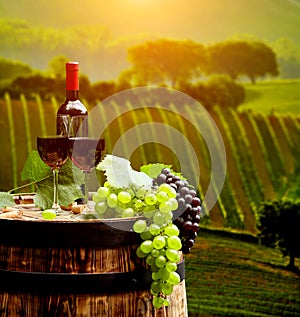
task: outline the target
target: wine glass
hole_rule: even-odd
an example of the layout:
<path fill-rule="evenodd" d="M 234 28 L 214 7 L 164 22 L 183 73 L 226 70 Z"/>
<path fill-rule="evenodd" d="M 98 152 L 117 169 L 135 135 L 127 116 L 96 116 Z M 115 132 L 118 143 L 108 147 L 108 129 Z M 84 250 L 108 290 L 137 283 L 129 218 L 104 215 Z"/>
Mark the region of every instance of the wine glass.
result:
<path fill-rule="evenodd" d="M 37 147 L 40 158 L 52 169 L 54 181 L 53 182 L 54 189 L 52 209 L 56 214 L 61 210 L 58 201 L 58 176 L 61 166 L 67 161 L 68 157 L 68 138 L 65 136 L 51 135 L 53 136 L 43 136 L 37 137 Z"/>
<path fill-rule="evenodd" d="M 101 160 L 101 156 L 105 146 L 104 139 L 94 138 L 88 136 L 88 120 L 86 116 L 75 116 L 71 118 L 69 129 L 69 156 L 74 164 L 83 171 L 85 177 L 84 186 L 84 208 L 83 213 L 89 213 L 90 209 L 88 205 L 89 203 L 89 192 L 88 187 L 89 181 L 89 177 L 92 170 Z"/>

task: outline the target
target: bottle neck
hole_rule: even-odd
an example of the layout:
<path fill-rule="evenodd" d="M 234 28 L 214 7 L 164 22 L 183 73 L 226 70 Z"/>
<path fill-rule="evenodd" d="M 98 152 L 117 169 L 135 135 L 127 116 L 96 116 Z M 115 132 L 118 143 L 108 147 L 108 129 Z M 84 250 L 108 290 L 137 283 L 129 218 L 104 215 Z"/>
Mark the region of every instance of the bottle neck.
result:
<path fill-rule="evenodd" d="M 66 65 L 66 93 L 67 99 L 74 100 L 78 99 L 79 85 L 78 68 L 78 64 L 74 64 L 70 63 Z"/>
<path fill-rule="evenodd" d="M 79 98 L 79 90 L 66 90 L 66 100 L 72 100 L 70 101 L 78 100 Z"/>

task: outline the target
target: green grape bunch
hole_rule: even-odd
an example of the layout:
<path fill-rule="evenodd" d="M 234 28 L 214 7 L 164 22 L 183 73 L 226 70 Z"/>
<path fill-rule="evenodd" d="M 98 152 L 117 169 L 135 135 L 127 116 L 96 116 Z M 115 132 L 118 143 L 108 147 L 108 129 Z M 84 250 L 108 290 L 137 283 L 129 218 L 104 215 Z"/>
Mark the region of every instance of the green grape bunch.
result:
<path fill-rule="evenodd" d="M 147 266 L 151 271 L 152 282 L 150 289 L 152 296 L 153 307 L 157 309 L 170 304 L 169 297 L 172 293 L 175 286 L 179 284 L 181 280 L 180 276 L 177 272 L 177 265 L 182 259 L 183 255 L 190 252 L 196 238 L 202 213 L 200 200 L 197 196 L 196 192 L 180 174 L 176 174 L 168 167 L 162 167 L 162 164 L 150 164 L 141 168 L 141 173 L 132 170 L 128 161 L 109 155 L 100 165 L 99 169 L 105 171 L 108 180 L 96 191 L 92 198 L 94 202 L 94 217 L 101 219 L 110 218 L 127 218 L 136 217 L 132 230 L 141 236 L 142 241 L 135 253 L 140 258 L 144 258 Z M 111 162 L 118 163 L 118 172 L 112 171 Z M 124 176 L 121 183 L 116 176 L 118 173 Z"/>

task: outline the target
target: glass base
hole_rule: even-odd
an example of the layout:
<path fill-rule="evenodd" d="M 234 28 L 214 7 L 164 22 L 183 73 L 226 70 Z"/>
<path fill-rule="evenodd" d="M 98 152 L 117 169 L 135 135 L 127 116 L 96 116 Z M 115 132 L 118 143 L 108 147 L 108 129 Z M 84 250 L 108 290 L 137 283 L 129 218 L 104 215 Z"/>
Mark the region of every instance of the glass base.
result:
<path fill-rule="evenodd" d="M 60 213 L 58 212 L 62 211 L 60 207 L 57 203 L 53 203 L 52 208 L 51 206 L 51 210 L 57 213 Z"/>
<path fill-rule="evenodd" d="M 89 209 L 88 205 L 85 205 L 83 210 L 82 210 L 81 214 L 85 215 L 86 214 L 90 214 L 92 212 L 90 208 Z"/>
<path fill-rule="evenodd" d="M 62 215 L 66 213 L 66 211 L 61 208 L 59 204 L 55 203 L 54 202 L 52 206 L 49 210 L 48 208 L 47 211 L 52 212 L 56 214 L 56 216 Z"/>

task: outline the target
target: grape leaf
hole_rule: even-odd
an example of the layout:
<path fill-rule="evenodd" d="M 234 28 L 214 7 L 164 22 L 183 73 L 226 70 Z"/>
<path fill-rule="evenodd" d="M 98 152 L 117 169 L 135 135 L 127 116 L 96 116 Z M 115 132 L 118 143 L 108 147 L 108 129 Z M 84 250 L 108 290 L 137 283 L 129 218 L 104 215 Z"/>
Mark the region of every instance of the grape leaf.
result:
<path fill-rule="evenodd" d="M 116 188 L 128 187 L 129 172 L 131 168 L 130 162 L 126 159 L 111 155 L 106 155 L 104 159 L 97 165 L 97 169 L 105 172 L 105 175 L 110 185 Z"/>
<path fill-rule="evenodd" d="M 184 178 L 180 172 L 175 172 L 171 167 L 173 166 L 160 163 L 152 163 L 154 164 L 149 164 L 141 166 L 140 170 L 148 175 L 153 178 L 156 178 L 161 172 L 163 168 L 169 168 L 171 172 L 175 175 L 177 175 L 183 180 L 187 179 L 185 178 Z"/>
<path fill-rule="evenodd" d="M 9 193 L 5 192 L 0 192 L 0 208 L 11 206 L 13 206 L 15 203 L 13 198 Z"/>
<path fill-rule="evenodd" d="M 130 172 L 130 187 L 134 187 L 136 189 L 141 188 L 139 187 L 151 188 L 153 184 L 153 179 L 149 177 L 146 173 L 142 172 L 136 171 L 132 169 Z"/>
<path fill-rule="evenodd" d="M 58 199 L 61 206 L 67 206 L 75 200 L 84 196 L 79 186 L 84 183 L 84 175 L 81 170 L 72 164 L 71 160 L 67 160 L 67 161 L 62 167 L 59 173 L 58 195 Z M 46 209 L 51 208 L 53 200 L 53 176 L 51 172 L 51 176 L 36 183 L 37 187 L 37 192 L 35 198 L 35 204 L 42 209 Z"/>
<path fill-rule="evenodd" d="M 151 188 L 153 180 L 146 173 L 133 170 L 129 161 L 123 158 L 112 155 L 106 155 L 104 159 L 98 164 L 97 169 L 105 172 L 105 175 L 109 184 L 113 187 L 118 188 L 124 188 L 135 187 L 137 188 L 142 187 L 146 187 Z"/>
<path fill-rule="evenodd" d="M 39 207 L 43 210 L 51 208 L 53 201 L 53 178 L 49 176 L 49 178 L 37 183 L 37 190 L 36 194 L 34 198 L 35 205 Z M 73 185 L 65 184 L 58 184 L 58 199 L 61 206 L 67 206 L 71 203 L 76 199 L 80 198 L 83 196 L 80 188 Z"/>
<path fill-rule="evenodd" d="M 37 189 L 36 194 L 34 198 L 35 205 L 39 207 L 43 210 L 51 208 L 53 201 L 53 180 L 51 181 L 49 176 L 49 178 L 44 180 L 37 184 Z"/>
<path fill-rule="evenodd" d="M 53 175 L 50 167 L 49 167 L 41 160 L 37 151 L 33 151 L 26 160 L 24 168 L 21 174 L 22 180 L 30 180 L 36 182 L 37 191 L 34 199 L 36 205 L 42 209 L 46 209 L 51 208 L 53 200 Z M 59 174 L 58 197 L 60 205 L 67 206 L 75 200 L 83 196 L 79 186 L 84 183 L 84 175 L 81 170 L 72 164 L 71 160 L 68 159 L 66 163 L 61 167 Z"/>
<path fill-rule="evenodd" d="M 153 178 L 156 178 L 161 172 L 163 168 L 167 168 L 171 169 L 171 165 L 167 165 L 160 163 L 157 163 L 153 164 L 149 164 L 141 166 L 140 170 L 148 175 Z"/>
<path fill-rule="evenodd" d="M 41 159 L 37 151 L 32 151 L 29 155 L 26 161 L 23 169 L 21 173 L 21 177 L 22 181 L 27 180 L 29 180 L 37 182 L 48 176 L 50 174 L 51 168 L 46 165 Z"/>

